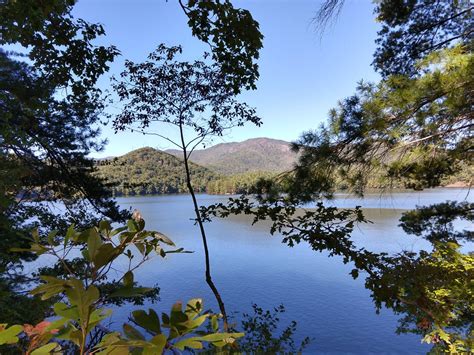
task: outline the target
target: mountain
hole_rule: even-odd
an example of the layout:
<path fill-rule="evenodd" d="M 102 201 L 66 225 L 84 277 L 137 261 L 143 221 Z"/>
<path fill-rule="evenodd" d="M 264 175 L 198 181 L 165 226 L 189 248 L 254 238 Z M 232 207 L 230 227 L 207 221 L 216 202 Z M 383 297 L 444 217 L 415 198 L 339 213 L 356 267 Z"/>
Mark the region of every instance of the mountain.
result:
<path fill-rule="evenodd" d="M 174 193 L 187 192 L 184 165 L 181 159 L 167 153 L 149 147 L 145 147 L 130 152 L 122 156 L 104 160 L 96 161 L 97 170 L 96 174 L 105 180 L 112 190 L 115 195 L 134 195 Z M 196 192 L 204 192 L 209 181 L 216 179 L 218 176 L 213 172 L 197 164 L 191 163 L 191 171 L 193 182 Z"/>
<path fill-rule="evenodd" d="M 191 159 L 196 163 L 191 163 L 191 171 L 195 192 L 205 192 L 213 194 L 240 193 L 249 193 L 254 183 L 260 178 L 270 178 L 276 173 L 291 169 L 297 155 L 290 151 L 288 142 L 265 138 L 257 138 L 238 143 L 223 143 L 206 149 L 194 151 Z M 169 151 L 165 152 L 148 147 L 132 151 L 122 156 L 101 159 L 95 161 L 97 170 L 95 174 L 102 178 L 116 196 L 126 195 L 162 194 L 187 192 L 185 177 L 184 164 L 177 151 Z M 471 166 L 465 166 L 460 172 L 449 181 L 445 181 L 443 185 L 455 183 L 461 183 L 465 186 L 472 183 L 473 170 Z M 380 187 L 377 182 L 380 177 L 375 174 L 370 183 L 370 187 Z M 343 188 L 342 180 L 338 188 Z M 176 156 L 168 153 L 178 154 Z"/>
<path fill-rule="evenodd" d="M 290 143 L 285 141 L 267 138 L 255 138 L 241 142 L 223 143 L 201 150 L 195 150 L 191 155 L 190 160 L 195 163 L 221 174 L 230 175 L 260 171 L 277 173 L 292 169 L 293 165 L 296 160 L 296 154 L 290 150 Z M 182 154 L 179 150 L 167 150 L 166 152 L 176 156 Z"/>

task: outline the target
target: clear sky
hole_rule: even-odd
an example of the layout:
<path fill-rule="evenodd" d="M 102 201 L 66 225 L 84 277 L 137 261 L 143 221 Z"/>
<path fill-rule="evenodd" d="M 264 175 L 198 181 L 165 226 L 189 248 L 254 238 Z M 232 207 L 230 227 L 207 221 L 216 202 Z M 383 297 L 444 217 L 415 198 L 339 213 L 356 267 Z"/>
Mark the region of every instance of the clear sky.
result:
<path fill-rule="evenodd" d="M 259 23 L 261 31 L 265 37 L 260 60 L 260 77 L 257 90 L 243 94 L 242 99 L 256 108 L 264 124 L 259 128 L 252 126 L 236 128 L 222 138 L 216 139 L 214 143 L 240 141 L 255 137 L 267 137 L 293 141 L 304 131 L 316 128 L 326 119 L 328 111 L 341 99 L 353 93 L 357 82 L 361 79 L 373 81 L 379 78 L 370 65 L 375 47 L 374 41 L 379 26 L 374 19 L 372 2 L 368 0 L 347 0 L 336 23 L 329 27 L 321 38 L 311 21 L 321 2 L 317 0 L 246 0 L 233 2 L 235 6 L 248 9 Z M 100 43 L 117 45 L 122 55 L 112 64 L 110 72 L 102 77 L 99 84 L 104 89 L 110 88 L 110 76 L 121 72 L 125 58 L 140 62 L 161 43 L 169 45 L 182 44 L 187 59 L 199 58 L 208 47 L 192 36 L 184 15 L 175 0 L 80 0 L 73 11 L 76 16 L 91 22 L 99 22 L 104 25 L 107 35 Z M 114 133 L 110 127 L 105 127 L 102 134 L 109 142 L 104 152 L 96 153 L 94 157 L 115 156 L 145 146 L 163 149 L 172 147 L 152 136 L 145 136 L 135 133 Z M 164 134 L 173 134 L 164 128 Z"/>

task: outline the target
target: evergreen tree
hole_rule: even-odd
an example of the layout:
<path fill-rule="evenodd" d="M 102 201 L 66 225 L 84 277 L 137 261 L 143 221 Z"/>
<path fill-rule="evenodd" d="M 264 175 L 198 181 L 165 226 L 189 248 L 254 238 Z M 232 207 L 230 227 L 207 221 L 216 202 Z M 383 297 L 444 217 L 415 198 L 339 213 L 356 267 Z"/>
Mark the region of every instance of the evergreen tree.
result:
<path fill-rule="evenodd" d="M 32 260 L 30 253 L 11 253 L 10 248 L 23 246 L 28 243 L 30 229 L 36 225 L 45 231 L 56 229 L 63 231 L 71 223 L 83 226 L 93 222 L 99 216 L 106 216 L 113 220 L 122 220 L 127 214 L 120 212 L 99 180 L 90 173 L 94 170 L 92 161 L 87 154 L 104 146 L 98 139 L 99 131 L 97 127 L 103 107 L 101 93 L 95 86 L 97 78 L 108 69 L 108 64 L 118 52 L 114 47 L 94 46 L 91 41 L 104 33 L 101 26 L 74 19 L 69 15 L 73 5 L 68 1 L 49 1 L 45 2 L 27 1 L 3 1 L 0 8 L 1 30 L 1 44 L 28 47 L 29 64 L 22 58 L 26 55 L 0 50 L 0 111 L 1 213 L 0 229 L 2 310 L 11 308 L 11 302 L 31 303 L 38 304 L 37 300 L 16 294 L 18 284 L 34 280 L 18 273 L 22 261 Z M 42 311 L 34 312 L 29 306 L 19 307 L 12 312 L 4 312 L 4 321 L 32 321 L 43 317 Z"/>
<path fill-rule="evenodd" d="M 102 26 L 73 18 L 71 12 L 76 0 L 17 1 L 3 0 L 0 4 L 0 45 L 21 50 L 27 54 L 7 52 L 4 48 L 0 53 L 0 162 L 2 168 L 0 174 L 0 221 L 2 309 L 12 303 L 37 301 L 14 293 L 19 282 L 33 281 L 17 273 L 22 261 L 29 260 L 34 256 L 28 253 L 10 253 L 8 249 L 27 245 L 29 232 L 35 224 L 45 230 L 58 229 L 62 233 L 68 224 L 89 225 L 98 217 L 105 216 L 113 220 L 123 220 L 127 213 L 119 211 L 96 174 L 91 160 L 87 157 L 91 151 L 102 149 L 104 143 L 99 140 L 99 119 L 105 105 L 101 91 L 95 85 L 99 77 L 108 70 L 108 65 L 120 52 L 113 46 L 99 46 L 94 44 L 95 39 L 106 34 Z M 241 86 L 254 87 L 259 73 L 255 61 L 262 46 L 258 25 L 247 11 L 233 7 L 229 1 L 203 2 L 180 2 L 195 36 L 210 44 L 212 55 L 229 79 L 225 86 L 238 93 Z M 28 305 L 6 314 L 4 321 L 34 321 L 34 317 L 43 318 L 42 312 L 32 312 Z M 232 28 L 239 31 L 239 41 L 235 41 Z"/>
<path fill-rule="evenodd" d="M 472 255 L 461 248 L 462 243 L 472 240 L 472 231 L 459 230 L 453 222 L 461 219 L 472 221 L 473 204 L 465 202 L 450 202 L 418 208 L 403 215 L 400 226 L 408 233 L 428 239 L 433 249 L 417 253 L 405 252 L 398 255 L 373 253 L 357 246 L 350 237 L 356 223 L 366 222 L 361 209 L 338 210 L 318 201 L 315 211 L 298 212 L 297 208 L 309 201 L 330 197 L 334 191 L 335 183 L 341 180 L 356 193 L 363 194 L 369 180 L 378 173 L 389 182 L 395 181 L 417 190 L 440 185 L 441 180 L 456 173 L 462 164 L 472 168 L 474 70 L 472 14 L 474 6 L 468 1 L 432 1 L 428 0 L 386 1 L 376 2 L 376 16 L 382 23 L 373 65 L 383 75 L 379 84 L 360 83 L 356 94 L 342 101 L 330 114 L 329 123 L 320 129 L 303 134 L 294 146 L 300 157 L 295 170 L 276 179 L 265 179 L 258 183 L 257 202 L 245 197 L 202 209 L 205 221 L 214 216 L 226 217 L 231 214 L 245 213 L 254 216 L 254 221 L 268 219 L 272 221 L 271 233 L 280 232 L 289 246 L 305 241 L 316 251 L 327 250 L 330 255 L 342 255 L 345 262 L 352 262 L 355 268 L 351 273 L 355 279 L 362 271 L 366 276 L 366 287 L 370 290 L 377 309 L 386 306 L 403 315 L 398 331 L 421 334 L 425 342 L 432 343 L 435 351 L 468 353 L 473 351 L 473 326 Z M 316 18 L 324 21 L 339 11 L 342 1 L 327 0 Z"/>
<path fill-rule="evenodd" d="M 289 195 L 297 201 L 304 201 L 332 191 L 336 178 L 342 178 L 357 193 L 363 194 L 368 181 L 375 173 L 379 173 L 389 182 L 401 182 L 405 187 L 418 190 L 438 186 L 443 179 L 457 173 L 463 165 L 473 169 L 473 145 L 474 69 L 472 13 L 474 8 L 469 1 L 432 1 L 428 0 L 394 1 L 377 2 L 375 12 L 383 28 L 379 31 L 373 65 L 383 78 L 379 84 L 360 83 L 356 94 L 342 101 L 330 114 L 329 124 L 319 130 L 305 134 L 293 146 L 301 154 L 295 173 L 288 177 Z M 473 328 L 472 317 L 474 300 L 470 285 L 473 276 L 472 255 L 461 249 L 462 242 L 472 240 L 472 232 L 458 230 L 453 223 L 459 219 L 472 220 L 473 205 L 466 202 L 448 202 L 440 204 L 422 207 L 404 214 L 400 225 L 407 233 L 423 237 L 432 243 L 432 250 L 415 253 L 406 252 L 392 257 L 382 253 L 372 259 L 358 260 L 361 253 L 352 258 L 356 266 L 367 273 L 366 286 L 370 289 L 377 308 L 385 306 L 405 316 L 401 319 L 399 331 L 421 334 L 426 342 L 433 343 L 436 350 L 455 352 L 470 352 L 473 348 Z"/>

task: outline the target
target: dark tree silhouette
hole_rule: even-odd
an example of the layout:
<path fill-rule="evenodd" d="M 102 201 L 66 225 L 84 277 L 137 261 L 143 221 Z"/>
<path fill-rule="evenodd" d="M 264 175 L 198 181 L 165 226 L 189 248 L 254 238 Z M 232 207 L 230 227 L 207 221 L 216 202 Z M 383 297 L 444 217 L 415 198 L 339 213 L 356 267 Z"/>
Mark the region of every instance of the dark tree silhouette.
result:
<path fill-rule="evenodd" d="M 213 60 L 219 65 L 221 71 L 225 76 L 225 83 L 236 95 L 244 89 L 256 89 L 256 83 L 259 77 L 258 66 L 259 52 L 263 45 L 263 36 L 260 31 L 258 22 L 254 20 L 250 12 L 244 9 L 235 8 L 230 0 L 213 0 L 207 1 L 185 0 L 177 0 L 188 18 L 188 23 L 194 36 L 210 45 Z"/>
<path fill-rule="evenodd" d="M 0 49 L 0 163 L 2 167 L 0 175 L 0 213 L 1 274 L 0 281 L 3 294 L 1 308 L 5 321 L 31 322 L 43 318 L 44 307 L 38 304 L 38 300 L 16 293 L 18 285 L 33 280 L 18 272 L 22 260 L 32 260 L 29 253 L 10 253 L 9 248 L 24 245 L 32 226 L 38 224 L 43 230 L 63 229 L 70 223 L 81 225 L 89 224 L 100 215 L 116 220 L 124 218 L 126 214 L 120 212 L 99 179 L 92 176 L 93 162 L 87 155 L 92 151 L 101 149 L 104 145 L 98 138 L 99 130 L 93 127 L 100 122 L 100 115 L 104 108 L 101 93 L 95 86 L 98 77 L 108 69 L 108 64 L 118 53 L 115 47 L 96 46 L 93 41 L 104 34 L 102 26 L 75 19 L 71 15 L 72 5 L 70 1 L 50 1 L 40 2 L 28 1 L 3 1 L 0 5 L 0 44 L 4 46 L 14 44 L 18 47 L 24 47 L 27 54 L 10 53 Z M 61 214 L 55 207 L 59 203 L 65 207 Z M 15 310 L 11 310 L 11 302 L 20 304 Z"/>
<path fill-rule="evenodd" d="M 253 108 L 236 100 L 234 90 L 227 85 L 228 79 L 218 64 L 208 63 L 206 54 L 203 61 L 188 62 L 175 60 L 176 56 L 182 52 L 181 47 L 167 47 L 161 44 L 157 50 L 149 55 L 149 60 L 143 63 L 126 62 L 126 69 L 119 80 L 115 80 L 113 86 L 123 104 L 123 111 L 114 119 L 114 126 L 117 132 L 126 129 L 144 134 L 154 135 L 171 143 L 182 151 L 185 170 L 187 187 L 192 199 L 196 220 L 202 239 L 205 256 L 205 278 L 215 296 L 224 319 L 225 328 L 228 328 L 227 315 L 223 300 L 212 279 L 210 257 L 206 234 L 195 193 L 189 159 L 194 149 L 214 136 L 220 136 L 228 129 L 243 125 L 247 122 L 260 125 L 261 121 Z M 178 138 L 174 140 L 160 131 L 160 124 L 171 125 L 177 129 Z"/>

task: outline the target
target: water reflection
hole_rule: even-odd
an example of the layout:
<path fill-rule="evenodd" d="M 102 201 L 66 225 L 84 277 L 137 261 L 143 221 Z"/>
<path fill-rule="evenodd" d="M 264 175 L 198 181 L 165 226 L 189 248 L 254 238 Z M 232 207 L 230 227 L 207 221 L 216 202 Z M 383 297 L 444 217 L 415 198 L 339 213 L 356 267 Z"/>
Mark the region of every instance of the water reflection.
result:
<path fill-rule="evenodd" d="M 300 338 L 308 335 L 315 338 L 308 349 L 308 353 L 425 353 L 429 347 L 420 344 L 420 339 L 415 336 L 394 334 L 397 317 L 387 310 L 377 316 L 362 279 L 354 280 L 348 275 L 352 265 L 344 265 L 339 257 L 328 258 L 326 253 L 316 253 L 303 244 L 290 248 L 282 244 L 279 236 L 270 236 L 267 222 L 260 222 L 252 227 L 248 216 L 235 216 L 228 219 L 215 221 L 207 225 L 212 262 L 214 280 L 219 288 L 229 310 L 249 311 L 252 301 L 267 309 L 282 303 L 288 308 L 283 321 L 298 320 Z M 139 209 L 147 222 L 147 228 L 160 230 L 171 237 L 178 246 L 193 250 L 193 254 L 173 255 L 164 260 L 157 258 L 144 266 L 138 276 L 140 282 L 146 285 L 157 284 L 161 287 L 161 302 L 153 307 L 167 310 L 174 301 L 203 296 L 208 306 L 218 310 L 213 298 L 204 281 L 204 267 L 200 238 L 192 221 L 192 211 L 189 195 L 137 197 L 118 199 L 122 207 Z M 428 247 L 427 243 L 418 238 L 405 235 L 397 225 L 402 211 L 423 204 L 430 204 L 446 200 L 465 198 L 467 194 L 464 189 L 438 189 L 417 193 L 398 192 L 385 197 L 378 194 L 369 194 L 362 200 L 339 193 L 331 203 L 339 207 L 351 207 L 363 205 L 366 217 L 374 223 L 361 225 L 354 233 L 353 238 L 357 244 L 373 251 L 397 252 L 403 249 L 414 250 Z M 125 320 L 132 308 L 125 308 L 115 311 L 114 322 L 118 326 Z M 199 195 L 201 205 L 227 200 L 225 196 Z"/>

